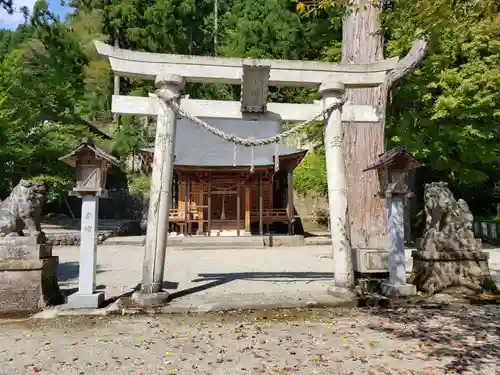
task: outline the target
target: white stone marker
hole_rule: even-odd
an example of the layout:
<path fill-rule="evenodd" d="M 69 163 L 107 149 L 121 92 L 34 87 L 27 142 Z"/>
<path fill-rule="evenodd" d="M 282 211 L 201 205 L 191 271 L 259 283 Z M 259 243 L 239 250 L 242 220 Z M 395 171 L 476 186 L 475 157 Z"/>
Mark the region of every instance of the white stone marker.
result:
<path fill-rule="evenodd" d="M 95 293 L 96 279 L 96 264 L 98 236 L 98 215 L 99 197 L 95 195 L 84 195 L 82 199 L 81 226 L 79 278 L 79 288 L 78 292 L 73 294 L 68 297 L 68 308 L 97 308 L 104 300 L 103 292 Z"/>
<path fill-rule="evenodd" d="M 347 216 L 346 178 L 343 148 L 342 106 L 330 112 L 325 124 L 325 133 L 324 137 L 326 156 L 326 161 L 329 207 L 330 215 L 330 229 L 334 262 L 335 286 L 328 289 L 329 294 L 347 293 L 354 288 L 354 277 L 352 269 L 350 241 L 348 237 Z M 328 81 L 321 84 L 318 93 L 323 99 L 325 108 L 337 100 L 342 98 L 344 91 L 344 84 L 332 81 Z"/>

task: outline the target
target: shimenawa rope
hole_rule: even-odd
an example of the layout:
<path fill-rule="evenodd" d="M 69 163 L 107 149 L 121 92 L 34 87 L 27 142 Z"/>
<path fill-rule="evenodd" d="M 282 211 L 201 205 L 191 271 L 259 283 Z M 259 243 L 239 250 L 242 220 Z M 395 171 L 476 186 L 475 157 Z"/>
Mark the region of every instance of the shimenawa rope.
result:
<path fill-rule="evenodd" d="M 258 139 L 252 138 L 242 138 L 235 135 L 226 133 L 220 129 L 214 127 L 197 117 L 192 115 L 181 108 L 178 102 L 180 95 L 169 96 L 165 95 L 165 91 L 160 89 L 156 91 L 157 96 L 159 97 L 177 113 L 182 116 L 201 126 L 209 132 L 229 142 L 246 147 L 251 147 L 252 159 L 251 170 L 253 173 L 254 167 L 254 147 L 263 146 L 275 143 L 275 158 L 274 165 L 276 172 L 279 168 L 278 143 L 284 139 L 302 130 L 306 127 L 332 111 L 341 107 L 344 103 L 344 99 L 338 99 L 310 119 L 300 123 L 293 127 L 283 132 L 267 138 Z M 233 158 L 233 164 L 235 164 L 236 154 L 235 148 Z"/>

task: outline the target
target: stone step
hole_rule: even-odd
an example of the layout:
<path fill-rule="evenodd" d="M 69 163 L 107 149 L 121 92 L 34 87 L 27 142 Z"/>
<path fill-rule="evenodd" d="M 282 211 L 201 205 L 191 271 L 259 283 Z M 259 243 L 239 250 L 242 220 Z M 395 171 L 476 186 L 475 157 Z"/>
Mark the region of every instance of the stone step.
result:
<path fill-rule="evenodd" d="M 238 237 L 237 230 L 220 230 L 214 229 L 210 231 L 211 237 Z M 240 232 L 240 237 L 247 236 L 251 236 L 251 234 L 242 230 Z"/>
<path fill-rule="evenodd" d="M 304 244 L 303 236 L 273 236 L 271 241 L 269 236 L 254 236 L 247 235 L 239 237 L 233 236 L 168 236 L 168 245 L 176 248 L 191 249 L 235 249 L 264 248 L 270 246 L 270 241 L 272 246 L 300 246 Z M 128 236 L 126 237 L 115 237 L 109 238 L 104 241 L 103 245 L 117 245 L 124 246 L 128 245 L 137 246 L 144 246 L 145 236 Z"/>
<path fill-rule="evenodd" d="M 198 248 L 203 249 L 244 248 L 255 248 L 264 247 L 264 240 L 258 236 L 243 236 L 239 237 L 219 236 L 169 236 L 167 243 L 171 246 L 178 248 Z M 130 245 L 143 246 L 145 242 L 145 236 L 131 236 L 129 237 L 115 237 L 107 239 L 104 243 L 104 245 Z"/>

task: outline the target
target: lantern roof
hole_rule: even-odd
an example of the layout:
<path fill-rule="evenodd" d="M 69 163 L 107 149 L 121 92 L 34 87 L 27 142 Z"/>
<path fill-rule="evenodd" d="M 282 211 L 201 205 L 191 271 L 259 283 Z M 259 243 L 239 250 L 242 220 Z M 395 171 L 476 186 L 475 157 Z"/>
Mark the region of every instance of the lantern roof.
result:
<path fill-rule="evenodd" d="M 76 162 L 78 158 L 78 154 L 82 151 L 87 150 L 93 153 L 96 158 L 100 160 L 104 160 L 111 164 L 115 166 L 119 166 L 119 161 L 113 156 L 105 151 L 101 148 L 96 145 L 95 141 L 91 140 L 87 138 L 83 138 L 81 143 L 78 147 L 68 154 L 58 159 L 62 161 L 73 167 L 76 167 Z"/>
<path fill-rule="evenodd" d="M 421 166 L 420 162 L 414 158 L 414 156 L 410 153 L 403 147 L 396 147 L 378 155 L 377 161 L 363 170 L 363 172 L 376 169 L 390 168 L 399 169 L 408 169 L 406 170 L 417 168 Z"/>

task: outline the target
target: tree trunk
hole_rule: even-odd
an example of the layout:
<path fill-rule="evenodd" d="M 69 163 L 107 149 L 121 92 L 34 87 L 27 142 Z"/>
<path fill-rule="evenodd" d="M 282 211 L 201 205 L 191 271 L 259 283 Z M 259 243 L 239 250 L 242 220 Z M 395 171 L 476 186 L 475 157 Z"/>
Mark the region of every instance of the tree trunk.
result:
<path fill-rule="evenodd" d="M 378 196 L 379 185 L 376 171 L 361 172 L 369 165 L 373 163 L 384 150 L 384 124 L 383 119 L 379 124 L 369 123 L 344 123 L 344 150 L 345 154 L 348 188 L 348 215 L 350 227 L 350 239 L 352 248 L 387 248 L 388 244 L 387 231 L 387 209 L 385 200 Z M 383 59 L 383 36 L 380 30 L 379 17 L 382 9 L 368 5 L 363 8 L 364 2 L 360 0 L 353 0 L 352 4 L 361 8 L 357 11 L 352 11 L 345 16 L 343 21 L 342 64 L 348 64 L 373 62 Z M 350 104 L 381 106 L 381 110 L 385 112 L 385 108 L 387 92 L 384 85 L 375 88 L 349 89 L 346 93 L 346 99 Z"/>
<path fill-rule="evenodd" d="M 384 150 L 385 142 L 384 134 L 386 109 L 388 92 L 393 85 L 415 69 L 427 52 L 428 44 L 425 36 L 417 31 L 418 34 L 406 56 L 399 61 L 395 69 L 388 73 L 383 84 L 375 88 L 349 89 L 346 94 L 346 100 L 352 104 L 378 106 L 380 110 L 381 120 L 378 124 L 368 123 L 350 123 L 344 124 L 344 148 L 346 164 L 348 188 L 348 213 L 350 228 L 350 239 L 352 248 L 388 248 L 387 219 L 387 208 L 385 200 L 378 196 L 379 187 L 377 171 L 362 172 L 364 168 L 373 163 Z M 383 9 L 384 1 L 380 2 L 379 7 L 370 6 L 361 0 L 352 0 L 351 4 L 359 10 L 346 13 L 343 21 L 342 64 L 375 62 L 383 59 L 383 34 L 380 26 L 379 17 Z"/>

